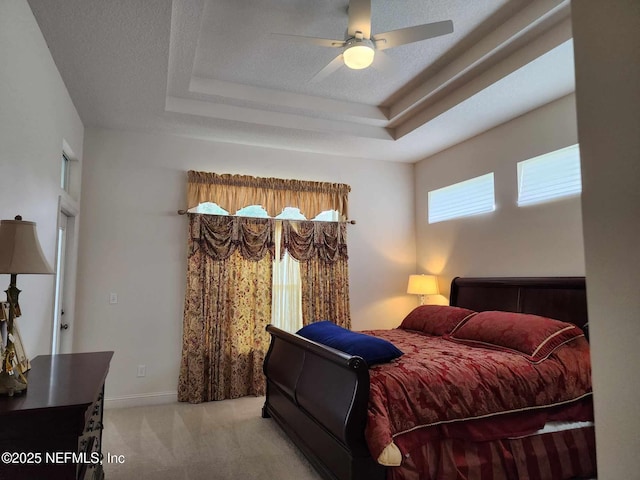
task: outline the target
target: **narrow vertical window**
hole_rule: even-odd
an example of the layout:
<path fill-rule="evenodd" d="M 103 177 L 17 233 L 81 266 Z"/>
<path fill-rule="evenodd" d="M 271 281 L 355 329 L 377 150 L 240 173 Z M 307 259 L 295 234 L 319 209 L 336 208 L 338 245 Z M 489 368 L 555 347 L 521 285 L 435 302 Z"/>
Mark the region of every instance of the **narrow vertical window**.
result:
<path fill-rule="evenodd" d="M 60 186 L 64 191 L 69 192 L 70 166 L 71 168 L 70 162 L 71 163 L 67 155 L 63 151 L 62 155 L 61 172 L 61 181 Z"/>
<path fill-rule="evenodd" d="M 495 211 L 494 173 L 492 172 L 487 174 L 432 191 L 428 192 L 428 220 L 430 224 L 453 219 Z"/>

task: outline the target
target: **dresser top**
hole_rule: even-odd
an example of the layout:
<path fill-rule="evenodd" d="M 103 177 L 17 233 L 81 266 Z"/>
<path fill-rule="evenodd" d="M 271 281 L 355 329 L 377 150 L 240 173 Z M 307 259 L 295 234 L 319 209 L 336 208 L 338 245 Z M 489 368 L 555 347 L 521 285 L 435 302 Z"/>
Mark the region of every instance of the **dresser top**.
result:
<path fill-rule="evenodd" d="M 25 411 L 56 408 L 65 408 L 92 404 L 100 391 L 107 375 L 113 352 L 93 352 L 89 353 L 80 353 L 36 356 L 31 362 L 31 369 L 27 374 L 28 384 L 27 391 L 12 397 L 0 396 L 0 414 L 5 415 L 18 414 Z"/>

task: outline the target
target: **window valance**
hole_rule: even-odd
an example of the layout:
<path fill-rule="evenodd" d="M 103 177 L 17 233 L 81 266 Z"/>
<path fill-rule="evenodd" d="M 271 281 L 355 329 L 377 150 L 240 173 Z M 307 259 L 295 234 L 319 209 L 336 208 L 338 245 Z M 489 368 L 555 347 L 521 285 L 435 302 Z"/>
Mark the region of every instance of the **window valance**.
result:
<path fill-rule="evenodd" d="M 270 219 L 209 215 L 190 214 L 190 249 L 189 256 L 193 255 L 198 249 L 202 249 L 209 256 L 215 260 L 224 260 L 230 257 L 238 249 L 242 256 L 248 260 L 259 261 L 268 254 L 273 258 L 275 254 L 274 236 L 274 220 Z"/>
<path fill-rule="evenodd" d="M 346 223 L 330 222 L 296 221 L 284 221 L 283 225 L 281 253 L 286 249 L 292 257 L 301 262 L 305 262 L 313 258 L 317 258 L 326 262 L 335 262 L 340 258 L 347 259 L 346 228 Z"/>
<path fill-rule="evenodd" d="M 296 206 L 308 218 L 312 218 L 327 210 L 336 210 L 342 220 L 348 220 L 348 195 L 350 191 L 350 185 L 334 183 L 247 176 L 243 175 L 221 174 L 206 172 L 188 171 L 187 200 L 189 208 L 193 208 L 201 203 L 212 202 L 232 213 L 250 205 L 261 205 L 271 217 L 277 216 L 286 207 Z"/>
<path fill-rule="evenodd" d="M 255 218 L 228 216 L 190 214 L 190 257 L 200 249 L 215 260 L 223 260 L 229 258 L 237 249 L 244 258 L 258 262 L 266 255 L 275 256 L 275 225 L 277 220 L 269 218 Z M 337 222 L 289 221 L 282 221 L 281 254 L 286 250 L 292 257 L 301 262 L 305 262 L 316 259 L 329 263 L 347 259 L 346 224 Z"/>

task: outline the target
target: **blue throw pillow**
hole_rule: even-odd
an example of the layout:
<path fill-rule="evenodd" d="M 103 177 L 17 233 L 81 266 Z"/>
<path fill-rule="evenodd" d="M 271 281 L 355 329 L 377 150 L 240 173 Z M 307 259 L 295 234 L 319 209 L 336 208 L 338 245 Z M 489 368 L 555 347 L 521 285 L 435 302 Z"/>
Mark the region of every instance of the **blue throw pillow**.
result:
<path fill-rule="evenodd" d="M 320 321 L 306 326 L 299 330 L 297 334 L 308 339 L 350 354 L 362 357 L 369 366 L 380 363 L 388 362 L 404 354 L 390 342 L 384 339 L 361 333 L 351 331 L 343 328 L 329 321 Z"/>

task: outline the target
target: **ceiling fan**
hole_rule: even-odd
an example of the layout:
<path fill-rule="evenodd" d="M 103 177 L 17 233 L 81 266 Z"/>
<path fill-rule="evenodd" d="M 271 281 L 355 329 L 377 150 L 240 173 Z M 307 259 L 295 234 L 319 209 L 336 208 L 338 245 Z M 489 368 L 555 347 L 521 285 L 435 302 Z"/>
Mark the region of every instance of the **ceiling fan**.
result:
<path fill-rule="evenodd" d="M 348 10 L 348 26 L 345 40 L 336 40 L 285 34 L 272 34 L 278 36 L 293 40 L 300 43 L 308 43 L 324 47 L 339 48 L 343 51 L 312 78 L 312 82 L 320 81 L 338 69 L 344 64 L 348 67 L 354 69 L 363 69 L 369 67 L 372 63 L 377 50 L 383 50 L 451 33 L 453 32 L 453 22 L 449 20 L 414 26 L 372 35 L 371 30 L 371 0 L 350 0 Z"/>

